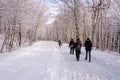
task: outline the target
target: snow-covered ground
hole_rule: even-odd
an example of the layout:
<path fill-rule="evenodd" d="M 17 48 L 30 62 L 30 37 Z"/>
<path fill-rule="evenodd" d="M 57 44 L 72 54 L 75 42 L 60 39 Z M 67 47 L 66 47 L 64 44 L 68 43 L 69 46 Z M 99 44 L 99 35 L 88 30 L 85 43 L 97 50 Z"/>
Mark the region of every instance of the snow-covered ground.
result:
<path fill-rule="evenodd" d="M 75 56 L 76 55 L 70 55 L 69 53 L 69 49 L 67 44 L 64 44 L 60 49 L 58 46 L 56 42 L 48 41 L 41 41 L 35 43 L 31 46 L 23 48 L 20 49 L 13 52 L 4 54 L 0 54 L 0 80 L 120 80 L 120 56 L 111 54 L 107 54 L 103 52 L 97 51 L 92 50 L 92 62 L 90 63 L 84 59 L 85 57 L 85 51 L 83 47 L 82 49 L 82 53 L 80 56 L 80 61 L 77 62 Z"/>

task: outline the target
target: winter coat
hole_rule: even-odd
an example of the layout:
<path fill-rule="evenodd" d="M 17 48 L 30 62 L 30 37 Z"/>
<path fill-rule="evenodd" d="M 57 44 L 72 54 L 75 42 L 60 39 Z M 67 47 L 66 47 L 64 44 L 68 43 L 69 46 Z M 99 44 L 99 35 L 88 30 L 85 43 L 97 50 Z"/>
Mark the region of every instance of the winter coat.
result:
<path fill-rule="evenodd" d="M 69 44 L 70 49 L 71 48 L 74 48 L 75 43 L 72 39 Z"/>
<path fill-rule="evenodd" d="M 92 42 L 90 40 L 86 40 L 85 43 L 85 49 L 89 51 L 91 51 L 92 47 Z"/>
<path fill-rule="evenodd" d="M 62 41 L 60 40 L 58 40 L 58 44 L 61 45 L 62 45 Z"/>
<path fill-rule="evenodd" d="M 79 42 L 78 40 L 75 44 L 75 46 L 76 50 L 80 50 L 82 45 L 81 44 L 80 40 Z"/>

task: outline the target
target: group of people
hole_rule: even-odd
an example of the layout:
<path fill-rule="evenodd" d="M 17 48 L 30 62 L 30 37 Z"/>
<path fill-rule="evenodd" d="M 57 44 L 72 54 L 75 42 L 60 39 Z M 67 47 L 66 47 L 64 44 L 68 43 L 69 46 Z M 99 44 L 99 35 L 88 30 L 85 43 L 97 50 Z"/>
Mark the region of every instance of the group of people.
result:
<path fill-rule="evenodd" d="M 79 38 L 77 38 L 76 41 L 76 43 L 72 38 L 69 43 L 70 50 L 70 54 L 74 54 L 74 51 L 75 49 L 76 59 L 78 62 L 80 57 L 82 44 Z M 86 52 L 86 55 L 85 60 L 87 60 L 89 54 L 89 62 L 91 62 L 91 57 L 92 43 L 91 41 L 88 37 L 84 44 Z"/>

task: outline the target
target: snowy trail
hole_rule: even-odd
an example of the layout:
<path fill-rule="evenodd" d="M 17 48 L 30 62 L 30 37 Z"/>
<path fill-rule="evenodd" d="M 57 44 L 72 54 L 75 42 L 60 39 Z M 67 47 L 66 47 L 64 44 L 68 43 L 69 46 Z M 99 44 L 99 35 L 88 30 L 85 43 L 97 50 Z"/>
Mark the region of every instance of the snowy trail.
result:
<path fill-rule="evenodd" d="M 65 66 L 61 65 L 63 64 L 62 61 L 63 63 L 62 55 L 60 55 L 60 50 L 59 52 L 58 48 L 53 45 L 55 43 L 51 42 L 40 42 L 36 43 L 30 47 L 27 47 L 13 52 L 13 53 L 2 55 L 0 55 L 1 59 L 0 60 L 0 80 L 61 80 L 59 79 L 64 80 L 61 78 L 65 78 L 63 76 L 63 74 L 66 74 L 63 71 L 63 70 Z"/>
<path fill-rule="evenodd" d="M 78 80 L 120 80 L 120 61 L 119 63 L 120 59 L 120 56 L 114 55 L 115 54 L 110 54 L 95 50 L 92 51 L 92 61 L 90 64 L 89 62 L 85 60 L 85 50 L 83 47 L 82 49 L 80 57 L 80 61 L 78 62 L 76 62 L 75 55 L 70 55 L 69 54 L 69 48 L 66 47 L 69 45 L 65 45 L 61 48 L 61 52 L 63 53 L 65 61 L 68 61 L 66 62 L 69 67 L 69 69 L 70 67 L 73 73 L 72 74 L 76 73 L 76 77 L 78 74 L 79 78 Z M 74 58 L 72 57 L 74 56 Z"/>
<path fill-rule="evenodd" d="M 64 44 L 60 49 L 57 45 L 57 43 L 50 41 L 40 41 L 42 42 L 37 42 L 32 45 L 32 46 L 20 49 L 11 53 L 3 54 L 0 55 L 0 80 L 120 80 L 120 67 L 119 69 L 120 63 L 120 56 L 112 55 L 113 54 L 108 54 L 98 51 L 93 51 L 92 57 L 92 61 L 90 64 L 89 62 L 84 60 L 85 54 L 85 52 L 83 48 L 79 63 L 76 61 L 75 56 L 76 55 L 70 55 L 68 45 Z"/>

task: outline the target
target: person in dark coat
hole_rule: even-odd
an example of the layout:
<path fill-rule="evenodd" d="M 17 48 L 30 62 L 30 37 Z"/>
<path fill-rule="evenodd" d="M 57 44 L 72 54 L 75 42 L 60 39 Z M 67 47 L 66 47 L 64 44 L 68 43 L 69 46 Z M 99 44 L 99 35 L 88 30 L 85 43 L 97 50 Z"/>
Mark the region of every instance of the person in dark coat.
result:
<path fill-rule="evenodd" d="M 79 38 L 77 38 L 76 41 L 75 45 L 76 57 L 77 61 L 79 61 L 79 59 L 81 52 L 81 42 Z"/>
<path fill-rule="evenodd" d="M 91 62 L 91 56 L 92 44 L 91 40 L 88 38 L 87 39 L 85 42 L 86 55 L 85 60 L 87 60 L 87 57 L 89 53 L 89 62 Z"/>
<path fill-rule="evenodd" d="M 74 54 L 74 47 L 75 43 L 73 39 L 71 39 L 69 43 L 70 50 L 70 54 Z"/>
<path fill-rule="evenodd" d="M 60 41 L 59 39 L 58 42 L 59 47 L 61 47 L 62 43 L 61 39 Z"/>

